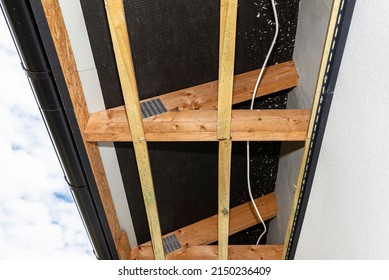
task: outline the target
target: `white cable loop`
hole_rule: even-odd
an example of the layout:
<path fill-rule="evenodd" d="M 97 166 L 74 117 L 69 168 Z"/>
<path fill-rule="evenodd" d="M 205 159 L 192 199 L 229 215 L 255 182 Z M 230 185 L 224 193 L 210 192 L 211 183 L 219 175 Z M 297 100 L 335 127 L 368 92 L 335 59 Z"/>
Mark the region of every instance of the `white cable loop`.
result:
<path fill-rule="evenodd" d="M 262 67 L 259 75 L 253 92 L 252 97 L 250 108 L 250 110 L 253 110 L 256 94 L 264 72 L 266 66 L 277 39 L 279 31 L 279 25 L 277 12 L 274 0 L 271 0 L 273 10 L 275 19 L 275 23 L 276 27 L 275 31 L 274 38 Z M 263 220 L 258 208 L 255 203 L 254 199 L 252 195 L 250 179 L 250 145 L 248 140 L 247 142 L 247 183 L 249 195 L 257 215 L 263 225 L 264 229 L 264 231 L 257 240 L 256 245 L 258 245 L 260 241 L 263 236 L 267 231 L 267 228 Z"/>

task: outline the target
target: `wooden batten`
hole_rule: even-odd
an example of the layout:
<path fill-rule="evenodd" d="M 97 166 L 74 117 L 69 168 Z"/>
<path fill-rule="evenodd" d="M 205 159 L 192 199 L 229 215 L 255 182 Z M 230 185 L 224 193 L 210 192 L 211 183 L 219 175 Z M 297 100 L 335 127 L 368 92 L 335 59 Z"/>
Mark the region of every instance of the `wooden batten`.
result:
<path fill-rule="evenodd" d="M 230 245 L 228 248 L 228 260 L 280 260 L 282 257 L 282 245 Z M 205 246 L 190 246 L 179 249 L 166 255 L 167 260 L 218 260 L 218 250 L 216 245 L 207 245 Z M 154 259 L 152 250 L 150 246 L 140 246 L 132 249 L 131 259 L 136 260 L 150 260 Z"/>
<path fill-rule="evenodd" d="M 128 259 L 128 253 L 131 249 L 125 232 L 121 231 L 105 172 L 97 144 L 86 141 L 84 132 L 89 118 L 89 114 L 83 92 L 72 49 L 70 43 L 58 0 L 42 0 L 41 2 L 55 47 L 62 70 L 68 89 L 77 122 L 80 129 L 87 155 L 93 172 L 100 196 L 108 222 L 115 244 L 116 248 L 121 259 Z"/>
<path fill-rule="evenodd" d="M 164 259 L 164 255 L 161 232 L 156 201 L 149 158 L 142 120 L 135 74 L 125 18 L 123 3 L 121 0 L 106 0 L 106 9 L 115 55 L 118 70 L 125 104 L 127 120 L 134 139 L 134 147 L 143 196 L 153 246 L 154 258 L 160 260 Z"/>
<path fill-rule="evenodd" d="M 168 111 L 197 110 L 214 110 L 218 108 L 218 80 L 194 86 L 143 100 L 140 102 L 148 101 L 159 98 Z M 298 79 L 298 75 L 292 60 L 267 67 L 265 71 L 256 96 L 259 97 L 297 86 Z M 237 104 L 251 99 L 255 85 L 260 69 L 237 75 L 234 78 L 232 104 Z"/>
<path fill-rule="evenodd" d="M 236 36 L 237 20 L 238 0 L 221 0 L 220 9 L 221 10 L 220 17 L 219 72 L 218 95 L 217 124 L 217 138 L 219 141 L 218 180 L 218 259 L 225 260 L 228 258 L 228 243 L 229 231 L 230 211 L 229 207 L 230 203 L 230 188 L 231 166 L 231 153 L 232 149 L 231 132 L 231 125 L 232 103 L 234 79 L 234 70 L 235 54 Z"/>
<path fill-rule="evenodd" d="M 127 235 L 125 231 L 121 231 L 119 239 L 118 249 L 118 253 L 120 257 L 121 260 L 127 260 L 131 259 L 131 250 L 129 250 L 130 246 Z"/>
<path fill-rule="evenodd" d="M 232 110 L 231 137 L 233 141 L 303 141 L 306 139 L 310 110 L 283 110 Z M 217 120 L 217 114 L 215 110 L 201 111 L 196 111 L 188 110 L 190 111 L 170 112 L 144 119 L 145 136 L 147 141 L 218 141 L 216 133 Z M 133 140 L 127 121 L 124 107 L 121 106 L 116 108 L 94 113 L 90 117 L 85 132 L 86 140 L 91 142 L 108 141 L 124 142 Z"/>
<path fill-rule="evenodd" d="M 218 165 L 218 232 L 218 255 L 219 259 L 224 260 L 228 259 L 228 242 L 230 223 L 230 189 L 231 167 L 231 161 L 232 143 L 231 139 L 219 140 Z"/>
<path fill-rule="evenodd" d="M 181 245 L 186 246 L 206 245 L 217 241 L 217 232 L 218 216 L 217 214 L 197 222 L 172 232 L 163 236 L 164 238 L 174 234 Z M 229 235 L 237 233 L 255 225 L 260 222 L 257 217 L 253 209 L 251 201 L 230 209 L 230 214 Z M 262 216 L 265 221 L 270 219 L 276 217 L 278 211 L 276 197 L 274 193 L 271 193 L 254 200 Z M 146 242 L 140 246 L 151 246 L 151 242 Z"/>
<path fill-rule="evenodd" d="M 232 102 L 234 79 L 235 46 L 236 42 L 237 12 L 238 2 L 237 0 L 221 0 L 220 30 L 219 78 L 218 89 L 218 104 L 217 133 L 218 139 L 230 139 Z"/>

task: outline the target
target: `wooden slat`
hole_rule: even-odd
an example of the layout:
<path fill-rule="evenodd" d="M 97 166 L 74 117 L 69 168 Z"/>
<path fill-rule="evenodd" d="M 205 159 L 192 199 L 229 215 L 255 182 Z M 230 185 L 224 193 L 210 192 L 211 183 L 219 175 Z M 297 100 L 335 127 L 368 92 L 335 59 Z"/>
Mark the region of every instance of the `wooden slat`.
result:
<path fill-rule="evenodd" d="M 90 143 L 85 140 L 84 130 L 85 130 L 89 116 L 88 111 L 74 57 L 58 0 L 41 0 L 42 4 L 58 57 L 67 86 L 77 122 L 79 126 L 83 140 L 84 146 L 88 157 L 98 190 L 108 222 L 120 259 L 127 259 L 131 248 L 128 242 L 126 233 L 121 231 L 105 172 L 99 150 L 96 143 Z"/>
<path fill-rule="evenodd" d="M 236 36 L 237 12 L 238 0 L 221 0 L 221 10 L 222 10 L 220 22 L 220 50 L 219 66 L 218 111 L 218 118 L 217 131 L 218 139 L 230 139 L 231 112 L 232 108 L 232 101 L 234 78 L 234 70 L 235 52 Z M 226 9 L 226 12 L 222 12 Z"/>
<path fill-rule="evenodd" d="M 125 231 L 121 231 L 121 232 L 119 240 L 118 253 L 120 257 L 121 255 L 120 259 L 124 260 L 128 260 L 131 259 L 131 250 L 126 232 Z"/>
<path fill-rule="evenodd" d="M 166 237 L 175 234 L 179 242 L 183 246 L 207 245 L 217 241 L 217 227 L 218 219 L 216 214 L 210 217 L 172 232 L 163 236 Z M 253 209 L 251 201 L 230 209 L 230 213 L 229 236 L 253 226 L 260 222 L 257 217 Z M 271 193 L 254 200 L 262 216 L 265 221 L 275 217 L 278 211 L 276 197 L 274 193 Z M 140 246 L 151 246 L 151 242 L 146 242 Z"/>
<path fill-rule="evenodd" d="M 233 110 L 232 115 L 232 132 L 231 130 L 232 141 L 305 141 L 310 111 L 311 110 Z M 215 110 L 207 111 L 192 111 L 170 112 L 160 115 L 151 117 L 144 120 L 145 136 L 147 141 L 217 141 L 216 132 L 216 121 L 217 115 Z M 86 141 L 96 142 L 101 141 L 112 141 L 116 142 L 125 141 L 132 141 L 132 136 L 126 118 L 124 107 L 122 106 L 114 109 L 98 112 L 91 115 L 85 132 Z"/>
<path fill-rule="evenodd" d="M 230 245 L 228 248 L 228 259 L 233 260 L 280 260 L 282 256 L 282 245 Z M 207 246 L 191 246 L 182 248 L 166 255 L 166 260 L 216 260 L 218 257 L 217 250 L 217 246 L 205 245 Z M 133 248 L 131 254 L 131 259 L 136 260 L 152 260 L 154 257 L 150 246 L 142 246 L 141 247 Z"/>
<path fill-rule="evenodd" d="M 224 260 L 228 258 L 228 240 L 229 234 L 230 212 L 230 188 L 231 166 L 231 159 L 232 143 L 231 139 L 219 140 L 218 170 L 218 253 L 219 259 Z"/>
<path fill-rule="evenodd" d="M 160 99 L 168 111 L 197 110 L 209 110 L 217 109 L 218 97 L 217 98 L 218 86 L 218 81 L 214 81 L 161 95 L 143 100 L 140 102 L 152 100 L 158 98 Z M 259 97 L 297 86 L 298 76 L 293 61 L 290 61 L 267 67 L 256 96 Z M 260 69 L 234 76 L 234 90 L 232 102 L 234 105 L 251 99 L 256 80 L 259 74 Z"/>
<path fill-rule="evenodd" d="M 220 22 L 219 45 L 219 60 L 221 60 L 223 55 L 224 43 L 225 33 L 227 22 L 229 2 L 229 0 L 221 0 L 220 3 Z"/>
<path fill-rule="evenodd" d="M 231 133 L 231 120 L 232 102 L 234 78 L 234 70 L 235 54 L 236 36 L 237 18 L 238 0 L 221 0 L 220 29 L 219 73 L 217 132 L 217 137 L 220 141 L 219 146 L 218 175 L 218 258 L 224 260 L 228 258 L 228 244 L 230 188 L 231 164 L 231 152 L 232 148 Z"/>
<path fill-rule="evenodd" d="M 123 3 L 121 0 L 106 0 L 106 6 L 107 14 L 115 55 L 118 70 L 125 104 L 127 118 L 134 140 L 134 147 L 138 169 L 146 211 L 153 247 L 155 258 L 159 260 L 164 259 L 164 255 L 162 241 L 160 226 L 152 176 L 148 153 L 147 145 L 145 138 L 140 108 L 139 99 L 134 68 L 133 64 L 131 51 L 126 24 Z"/>

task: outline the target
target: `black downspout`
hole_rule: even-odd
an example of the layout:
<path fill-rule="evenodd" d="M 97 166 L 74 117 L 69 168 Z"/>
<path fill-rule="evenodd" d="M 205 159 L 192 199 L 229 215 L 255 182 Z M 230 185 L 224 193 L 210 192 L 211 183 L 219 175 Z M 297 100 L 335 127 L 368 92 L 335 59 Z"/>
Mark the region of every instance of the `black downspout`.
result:
<path fill-rule="evenodd" d="M 118 259 L 118 255 L 110 232 L 107 228 L 107 224 L 105 215 L 101 208 L 95 204 L 101 202 L 100 197 L 96 197 L 96 193 L 91 191 L 91 180 L 87 178 L 85 171 L 85 163 L 80 159 L 79 150 L 75 142 L 75 138 L 69 123 L 69 120 L 64 108 L 58 89 L 34 16 L 32 9 L 29 2 L 24 0 L 0 0 L 1 8 L 6 19 L 22 62 L 22 66 L 27 74 L 29 81 L 51 139 L 62 167 L 67 182 L 70 187 L 73 196 L 94 249 L 94 253 L 98 259 Z"/>

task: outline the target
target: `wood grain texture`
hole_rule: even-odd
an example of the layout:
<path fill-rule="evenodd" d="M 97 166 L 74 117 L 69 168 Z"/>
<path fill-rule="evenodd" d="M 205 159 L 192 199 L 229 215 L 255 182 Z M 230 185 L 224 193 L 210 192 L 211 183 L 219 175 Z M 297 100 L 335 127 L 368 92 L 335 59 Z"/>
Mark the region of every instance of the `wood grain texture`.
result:
<path fill-rule="evenodd" d="M 225 140 L 220 140 L 219 143 L 218 168 L 218 255 L 219 259 L 226 260 L 228 256 L 228 240 L 229 234 L 230 212 L 230 189 L 231 167 L 231 160 L 232 142 L 230 138 Z"/>
<path fill-rule="evenodd" d="M 218 108 L 218 80 L 199 85 L 164 94 L 159 96 L 142 100 L 141 102 L 149 101 L 158 98 L 160 99 L 168 111 L 197 110 L 210 110 Z M 267 66 L 256 96 L 259 97 L 290 88 L 295 87 L 298 81 L 298 75 L 293 61 L 289 61 L 268 67 Z M 232 103 L 237 104 L 251 99 L 256 80 L 259 74 L 260 69 L 234 76 L 234 81 Z"/>
<path fill-rule="evenodd" d="M 123 2 L 120 0 L 106 0 L 106 8 L 109 26 L 113 43 L 116 61 L 125 104 L 125 110 L 128 123 L 131 130 L 134 144 L 134 148 L 143 197 L 154 251 L 155 259 L 160 260 L 164 259 L 164 255 L 160 225 L 155 195 L 151 169 L 141 114 L 138 92 L 130 45 L 126 23 Z"/>
<path fill-rule="evenodd" d="M 120 257 L 121 260 L 127 260 L 131 259 L 131 249 L 126 232 L 125 231 L 121 231 L 119 239 L 118 253 Z"/>
<path fill-rule="evenodd" d="M 231 152 L 232 148 L 231 133 L 231 118 L 234 75 L 235 50 L 236 40 L 237 16 L 238 4 L 238 0 L 221 0 L 220 12 L 220 30 L 219 71 L 218 98 L 217 137 L 219 140 L 218 179 L 218 259 L 225 260 L 228 258 L 229 217 L 230 189 L 231 165 Z"/>
<path fill-rule="evenodd" d="M 231 136 L 233 141 L 305 141 L 310 111 L 310 110 L 283 110 L 233 110 L 232 115 Z M 217 114 L 215 110 L 209 110 L 207 111 L 190 111 L 170 112 L 144 119 L 145 136 L 147 141 L 217 141 L 216 132 L 216 122 Z M 95 142 L 102 141 L 110 141 L 119 142 L 132 141 L 132 136 L 127 121 L 124 107 L 122 106 L 116 108 L 98 112 L 91 115 L 85 131 L 85 136 L 87 141 Z"/>
<path fill-rule="evenodd" d="M 128 242 L 123 242 L 123 238 L 127 238 L 126 234 L 121 231 L 105 172 L 98 147 L 96 143 L 86 142 L 84 132 L 89 118 L 89 114 L 83 92 L 72 49 L 70 43 L 58 0 L 41 0 L 42 4 L 61 67 L 66 82 L 78 125 L 80 129 L 87 155 L 93 172 L 100 196 L 113 238 L 120 258 L 123 259 L 129 258 L 126 252 L 132 251 Z"/>
<path fill-rule="evenodd" d="M 207 245 L 217 241 L 218 237 L 217 228 L 218 220 L 218 216 L 217 214 L 167 234 L 164 237 L 175 234 L 179 242 L 183 246 Z M 255 213 L 251 202 L 248 202 L 230 209 L 230 214 L 229 235 L 234 234 L 260 223 Z M 272 218 L 276 217 L 278 211 L 276 197 L 274 193 L 271 193 L 254 200 L 264 220 L 268 220 Z M 146 242 L 140 246 L 151 246 L 151 242 Z"/>
<path fill-rule="evenodd" d="M 230 245 L 228 248 L 228 260 L 280 260 L 282 256 L 282 245 Z M 182 248 L 166 255 L 166 260 L 217 260 L 218 258 L 217 250 L 218 250 L 216 245 L 207 245 L 203 246 L 191 246 Z M 154 257 L 150 246 L 140 246 L 132 249 L 131 259 L 136 260 L 152 260 Z"/>
<path fill-rule="evenodd" d="M 218 101 L 218 114 L 217 131 L 218 139 L 230 139 L 231 121 L 232 99 L 233 94 L 234 74 L 235 51 L 236 39 L 237 18 L 238 0 L 221 0 L 220 31 L 220 47 L 219 68 Z M 227 3 L 226 11 L 224 10 Z"/>

